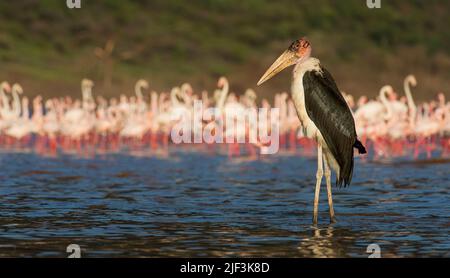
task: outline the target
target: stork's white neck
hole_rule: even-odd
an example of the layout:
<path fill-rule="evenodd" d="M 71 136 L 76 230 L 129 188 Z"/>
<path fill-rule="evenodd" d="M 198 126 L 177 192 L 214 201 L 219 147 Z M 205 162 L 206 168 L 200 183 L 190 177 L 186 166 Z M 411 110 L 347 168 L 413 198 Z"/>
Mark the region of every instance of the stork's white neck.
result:
<path fill-rule="evenodd" d="M 311 57 L 307 59 L 296 64 L 293 71 L 293 80 L 291 90 L 293 94 L 297 94 L 302 95 L 301 99 L 302 97 L 303 99 L 303 77 L 305 73 L 305 72 L 314 70 L 322 74 L 322 70 L 320 66 L 320 61 L 315 58 Z"/>
<path fill-rule="evenodd" d="M 316 58 L 311 57 L 307 59 L 296 64 L 293 71 L 293 75 L 294 79 L 295 79 L 299 77 L 303 77 L 303 76 L 305 72 L 314 70 L 321 73 L 322 71 L 320 65 L 320 61 Z"/>

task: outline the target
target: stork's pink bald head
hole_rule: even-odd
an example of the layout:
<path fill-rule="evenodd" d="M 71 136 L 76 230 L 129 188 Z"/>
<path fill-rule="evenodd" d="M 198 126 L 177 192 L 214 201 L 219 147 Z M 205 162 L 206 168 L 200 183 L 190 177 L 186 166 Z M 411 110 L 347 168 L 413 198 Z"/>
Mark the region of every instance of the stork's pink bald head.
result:
<path fill-rule="evenodd" d="M 257 84 L 259 85 L 263 83 L 271 78 L 280 72 L 284 69 L 290 66 L 295 64 L 300 63 L 310 57 L 312 50 L 311 44 L 309 42 L 305 37 L 293 41 L 288 49 L 283 52 L 269 68 L 263 75 Z"/>

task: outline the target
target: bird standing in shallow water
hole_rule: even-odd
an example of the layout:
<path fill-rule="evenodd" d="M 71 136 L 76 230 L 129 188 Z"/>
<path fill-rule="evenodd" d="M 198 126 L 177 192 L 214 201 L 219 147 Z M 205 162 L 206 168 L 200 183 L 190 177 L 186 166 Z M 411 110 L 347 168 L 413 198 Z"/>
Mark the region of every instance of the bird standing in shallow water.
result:
<path fill-rule="evenodd" d="M 366 153 L 366 149 L 357 138 L 354 121 L 351 111 L 331 75 L 320 63 L 318 59 L 311 57 L 312 46 L 306 38 L 302 38 L 293 42 L 287 50 L 271 65 L 258 82 L 258 86 L 268 80 L 287 67 L 294 65 L 292 86 L 291 88 L 292 96 L 299 119 L 302 125 L 304 134 L 308 137 L 314 139 L 318 145 L 318 167 L 316 175 L 316 181 L 313 216 L 313 223 L 318 224 L 318 206 L 321 181 L 325 173 L 330 217 L 331 222 L 335 222 L 331 188 L 331 168 L 336 172 L 336 185 L 345 186 L 349 185 L 352 178 L 354 162 L 353 148 L 357 148 L 360 154 Z"/>

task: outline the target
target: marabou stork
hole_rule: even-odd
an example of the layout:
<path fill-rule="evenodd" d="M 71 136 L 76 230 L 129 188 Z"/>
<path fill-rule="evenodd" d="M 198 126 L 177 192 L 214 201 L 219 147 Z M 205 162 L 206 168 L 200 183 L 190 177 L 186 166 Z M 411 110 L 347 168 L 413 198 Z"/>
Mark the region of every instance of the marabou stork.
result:
<path fill-rule="evenodd" d="M 336 172 L 336 186 L 346 186 L 350 184 L 352 177 L 354 162 L 354 155 L 353 148 L 358 149 L 360 155 L 366 153 L 365 148 L 357 138 L 354 121 L 351 111 L 331 75 L 320 63 L 318 59 L 311 57 L 312 46 L 306 38 L 302 38 L 293 42 L 287 50 L 274 62 L 257 83 L 259 85 L 273 77 L 288 66 L 295 65 L 293 72 L 293 81 L 291 86 L 292 96 L 299 119 L 302 124 L 304 134 L 308 137 L 314 139 L 318 145 L 318 167 L 316 175 L 316 181 L 313 216 L 313 223 L 317 225 L 318 215 L 318 205 L 321 181 L 324 173 L 326 179 L 330 218 L 330 222 L 335 222 L 331 188 L 331 168 Z"/>

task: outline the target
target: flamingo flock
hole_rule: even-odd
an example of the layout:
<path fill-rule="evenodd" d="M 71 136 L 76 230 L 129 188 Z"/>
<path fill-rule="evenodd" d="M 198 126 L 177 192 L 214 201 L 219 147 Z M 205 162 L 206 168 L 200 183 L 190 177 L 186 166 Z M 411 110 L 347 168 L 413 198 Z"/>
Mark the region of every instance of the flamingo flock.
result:
<path fill-rule="evenodd" d="M 156 152 L 178 147 L 213 150 L 215 145 L 218 149 L 226 148 L 229 156 L 257 156 L 257 150 L 264 147 L 261 143 L 231 144 L 215 144 L 211 142 L 200 144 L 177 144 L 171 139 L 171 132 L 175 125 L 191 122 L 195 107 L 194 102 L 201 101 L 202 109 L 214 107 L 223 114 L 232 113 L 242 113 L 246 108 L 258 108 L 257 95 L 251 88 L 240 95 L 230 91 L 229 81 L 222 76 L 217 83 L 217 88 L 211 95 L 206 91 L 196 94 L 190 84 L 186 83 L 172 88 L 170 93 L 149 91 L 149 83 L 145 80 L 136 81 L 133 96 L 121 95 L 117 98 L 106 99 L 100 96 L 94 98 L 93 92 L 94 82 L 85 78 L 81 83 L 81 99 L 73 99 L 68 96 L 44 100 L 40 95 L 34 97 L 31 103 L 20 84 L 11 85 L 5 81 L 0 84 L 0 147 L 4 149 L 32 149 L 39 153 L 76 152 L 116 152 L 125 149 L 136 149 L 147 148 Z M 430 158 L 436 153 L 444 157 L 450 156 L 450 102 L 446 102 L 444 93 L 439 93 L 435 99 L 416 105 L 410 89 L 418 84 L 413 74 L 404 79 L 404 95 L 400 96 L 391 86 L 387 85 L 382 87 L 377 98 L 369 100 L 365 95 L 356 100 L 350 93 L 343 96 L 351 108 L 355 119 L 357 134 L 374 158 L 385 158 L 407 156 L 417 158 L 422 155 Z M 260 100 L 260 108 L 279 108 L 279 144 L 282 151 L 307 155 L 314 155 L 315 144 L 304 136 L 293 102 L 286 92 L 274 94 L 273 104 L 267 99 Z M 231 127 L 225 126 L 225 133 L 231 133 L 236 137 L 249 138 L 248 124 L 238 123 Z M 193 128 L 203 129 L 212 122 L 202 121 L 201 125 Z M 191 129 L 192 135 L 196 131 Z"/>

